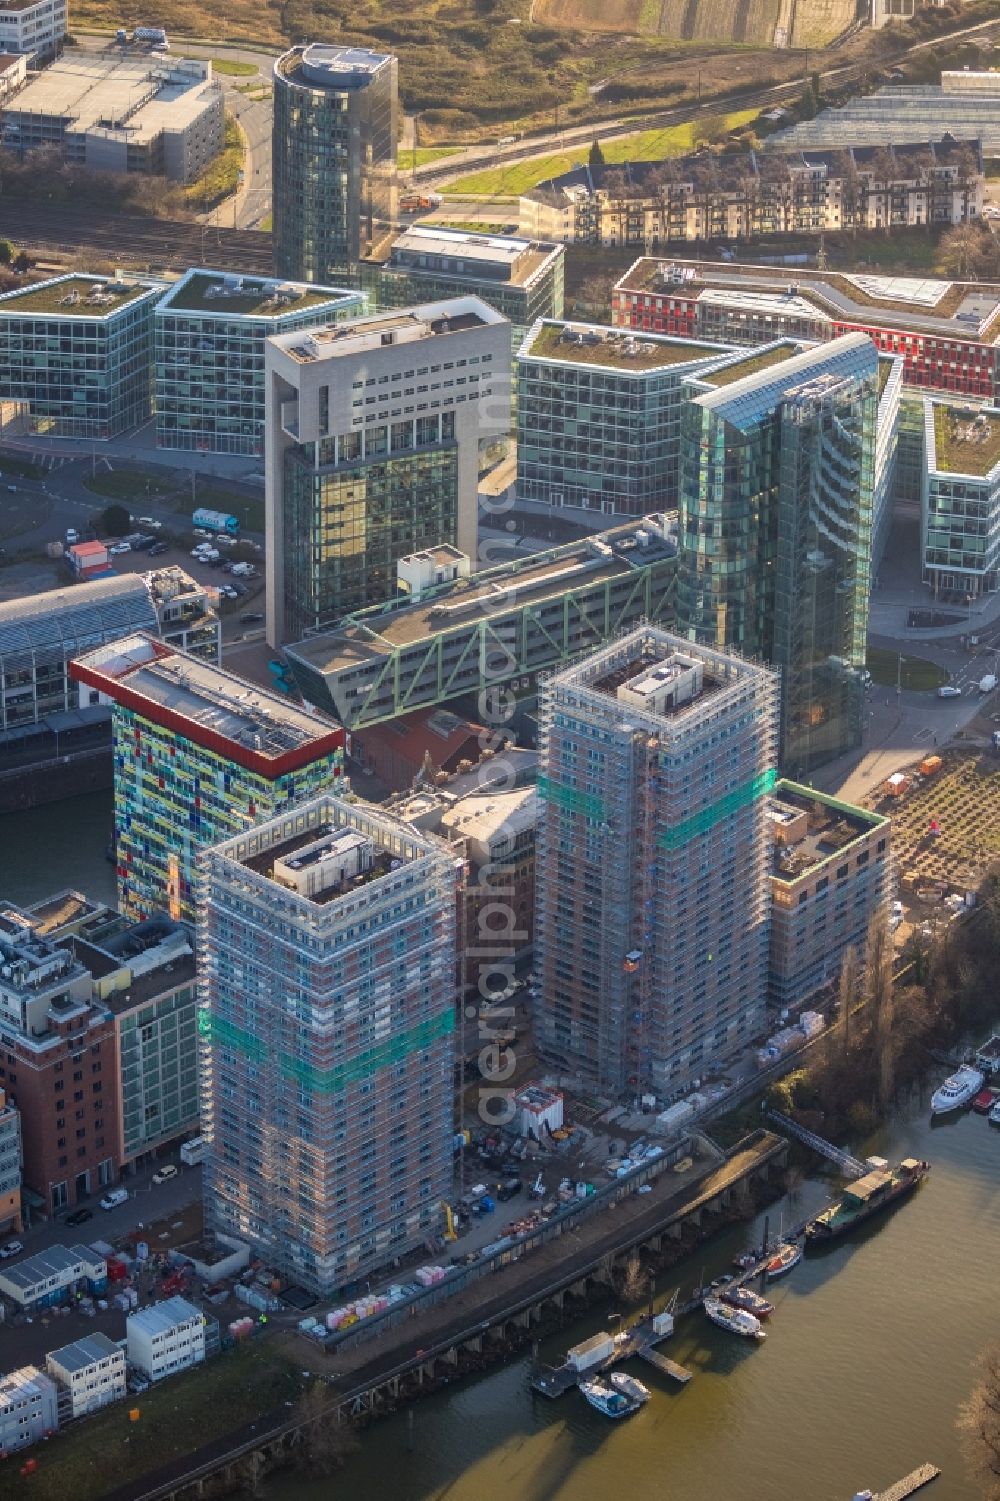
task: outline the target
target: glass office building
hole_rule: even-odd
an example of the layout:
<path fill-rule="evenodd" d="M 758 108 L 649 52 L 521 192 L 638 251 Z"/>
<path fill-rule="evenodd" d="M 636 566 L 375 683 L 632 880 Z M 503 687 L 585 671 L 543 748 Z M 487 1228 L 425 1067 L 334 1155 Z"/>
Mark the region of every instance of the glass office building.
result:
<path fill-rule="evenodd" d="M 520 348 L 517 361 L 517 500 L 547 509 L 636 517 L 677 505 L 681 415 L 685 377 L 731 354 L 734 346 L 646 335 L 591 325 L 544 320 L 534 326 Z"/>
<path fill-rule="evenodd" d="M 1000 589 L 1000 410 L 986 408 L 977 412 L 926 399 L 924 405 L 926 463 L 923 480 L 922 532 L 923 536 L 923 579 L 937 597 L 961 603 Z"/>
<path fill-rule="evenodd" d="M 788 340 L 767 346 L 691 383 L 694 399 L 685 410 L 677 590 L 678 627 L 693 640 L 741 651 L 779 667 L 782 675 L 782 766 L 797 778 L 860 744 L 863 721 L 863 685 L 871 561 L 879 371 L 877 351 L 868 336 L 855 333 L 801 354 Z"/>
<path fill-rule="evenodd" d="M 354 610 L 383 602 L 396 594 L 396 561 L 438 544 L 451 544 L 470 556 L 476 554 L 480 453 L 508 433 L 510 422 L 510 324 L 478 298 L 465 297 L 394 312 L 387 311 L 326 328 L 275 337 L 267 344 L 267 437 L 265 445 L 265 502 L 268 533 L 267 576 L 268 643 L 276 646 L 332 625 Z"/>
<path fill-rule="evenodd" d="M 364 293 L 196 268 L 188 271 L 159 301 L 154 313 L 157 445 L 162 448 L 253 455 L 262 455 L 265 399 L 264 343 L 273 334 L 333 322 L 365 312 L 367 303 Z"/>
<path fill-rule="evenodd" d="M 379 248 L 391 231 L 397 204 L 396 161 L 398 130 L 397 59 L 361 48 L 315 44 L 293 48 L 275 62 L 273 74 L 273 124 L 272 169 L 274 262 L 277 275 L 324 284 Z"/>
<path fill-rule="evenodd" d="M 25 402 L 29 405 L 31 431 L 40 435 L 105 440 L 145 423 L 151 413 L 153 308 L 161 290 L 142 283 L 75 274 L 63 276 L 0 296 L 0 399 Z"/>

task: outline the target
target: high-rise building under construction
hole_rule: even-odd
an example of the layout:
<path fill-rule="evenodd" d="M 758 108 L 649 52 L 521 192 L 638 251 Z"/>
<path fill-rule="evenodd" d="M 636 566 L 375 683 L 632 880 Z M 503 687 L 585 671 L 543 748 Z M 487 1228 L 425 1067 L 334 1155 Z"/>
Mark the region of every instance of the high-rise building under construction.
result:
<path fill-rule="evenodd" d="M 709 1066 L 745 1046 L 762 1021 L 768 969 L 770 840 L 766 796 L 775 784 L 779 717 L 777 676 L 765 668 L 650 627 L 642 627 L 550 678 L 543 688 L 540 793 L 544 803 L 536 844 L 536 965 L 542 998 L 537 1018 L 539 1046 L 553 1063 L 606 1090 L 671 1094 Z"/>
<path fill-rule="evenodd" d="M 238 1237 L 284 1277 L 322 1297 L 422 1246 L 441 1224 L 440 1202 L 451 1188 L 457 884 L 462 864 L 443 842 L 418 832 L 381 808 L 322 795 L 205 852 L 199 902 L 199 941 L 203 967 L 200 1021 L 205 1061 L 202 1126 L 207 1143 L 205 1198 L 207 1216 L 216 1231 Z"/>

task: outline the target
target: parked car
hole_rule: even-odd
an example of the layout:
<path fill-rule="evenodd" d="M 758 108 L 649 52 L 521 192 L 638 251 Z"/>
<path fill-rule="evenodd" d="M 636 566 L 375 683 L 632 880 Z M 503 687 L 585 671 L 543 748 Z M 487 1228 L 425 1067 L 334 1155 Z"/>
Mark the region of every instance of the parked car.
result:
<path fill-rule="evenodd" d="M 24 1248 L 22 1243 L 17 1240 L 13 1240 L 0 1247 L 0 1259 L 8 1259 L 21 1253 Z"/>
<path fill-rule="evenodd" d="M 89 1208 L 81 1207 L 70 1214 L 66 1217 L 64 1223 L 68 1226 L 76 1226 L 84 1223 L 93 1218 L 93 1213 Z"/>
<path fill-rule="evenodd" d="M 107 550 L 109 555 L 129 554 L 132 550 L 131 544 L 123 541 L 109 546 Z"/>
<path fill-rule="evenodd" d="M 193 534 L 197 537 L 204 538 L 206 539 L 212 537 L 212 533 L 205 529 L 197 527 L 193 529 Z"/>
<path fill-rule="evenodd" d="M 168 551 L 168 544 L 158 540 L 149 550 L 150 557 L 162 555 Z"/>
<path fill-rule="evenodd" d="M 262 622 L 265 618 L 264 613 L 251 611 L 242 613 L 239 618 L 241 623 L 248 624 Z"/>
<path fill-rule="evenodd" d="M 100 1206 L 103 1210 L 110 1211 L 128 1202 L 129 1195 L 127 1189 L 123 1187 L 119 1187 L 111 1190 L 100 1200 Z"/>
<path fill-rule="evenodd" d="M 158 530 L 162 528 L 163 523 L 150 516 L 141 516 L 135 519 L 138 524 L 143 525 L 155 530 Z"/>
<path fill-rule="evenodd" d="M 177 1176 L 179 1171 L 178 1167 L 174 1164 L 166 1164 L 153 1174 L 152 1182 L 157 1185 L 164 1183 Z"/>
<path fill-rule="evenodd" d="M 949 684 L 940 686 L 937 690 L 937 697 L 944 699 L 952 698 L 961 696 L 961 689 L 956 686 Z"/>
<path fill-rule="evenodd" d="M 67 546 L 75 544 L 79 541 L 79 538 L 77 530 L 73 528 L 67 528 L 65 534 L 65 542 Z"/>

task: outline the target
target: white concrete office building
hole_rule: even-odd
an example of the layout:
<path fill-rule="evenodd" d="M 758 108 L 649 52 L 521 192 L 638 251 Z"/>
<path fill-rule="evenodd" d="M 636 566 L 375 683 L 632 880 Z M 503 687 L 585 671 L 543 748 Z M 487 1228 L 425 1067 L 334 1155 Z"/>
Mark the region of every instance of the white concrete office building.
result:
<path fill-rule="evenodd" d="M 510 426 L 510 323 L 479 298 L 470 296 L 357 318 L 331 327 L 278 336 L 268 342 L 266 405 L 267 640 L 275 646 L 331 624 L 351 612 L 393 596 L 399 557 L 447 542 L 473 557 L 476 552 L 480 454 L 506 436 Z"/>

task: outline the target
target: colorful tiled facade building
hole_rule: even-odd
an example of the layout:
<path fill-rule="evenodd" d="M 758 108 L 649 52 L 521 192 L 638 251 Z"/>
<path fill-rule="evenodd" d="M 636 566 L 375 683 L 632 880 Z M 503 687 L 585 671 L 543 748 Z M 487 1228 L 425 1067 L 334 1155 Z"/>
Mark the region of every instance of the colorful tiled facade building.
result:
<path fill-rule="evenodd" d="M 128 917 L 141 918 L 165 909 L 173 918 L 194 922 L 196 855 L 202 850 L 323 791 L 343 790 L 344 730 L 317 712 L 299 707 L 216 666 L 173 649 L 141 633 L 81 656 L 71 665 L 71 676 L 95 689 L 113 704 L 115 831 L 119 907 Z"/>

